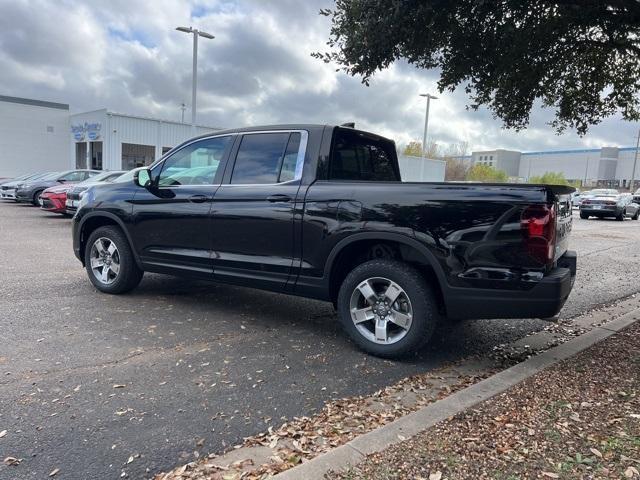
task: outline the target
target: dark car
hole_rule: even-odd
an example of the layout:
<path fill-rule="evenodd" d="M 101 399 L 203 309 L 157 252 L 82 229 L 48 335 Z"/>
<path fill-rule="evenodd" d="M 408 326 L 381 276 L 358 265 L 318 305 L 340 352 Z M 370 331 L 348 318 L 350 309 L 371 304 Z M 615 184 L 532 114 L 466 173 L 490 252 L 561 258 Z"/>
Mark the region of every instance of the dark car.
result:
<path fill-rule="evenodd" d="M 17 201 L 24 202 L 30 202 L 37 206 L 42 204 L 40 196 L 43 191 L 48 188 L 60 184 L 66 184 L 80 182 L 102 172 L 98 170 L 91 170 L 81 169 L 79 170 L 71 170 L 50 175 L 34 180 L 28 180 L 17 188 L 15 195 Z"/>
<path fill-rule="evenodd" d="M 16 201 L 16 191 L 18 187 L 27 182 L 43 178 L 47 176 L 54 174 L 58 172 L 41 172 L 28 175 L 23 178 L 16 179 L 8 182 L 3 183 L 0 187 L 0 198 L 7 200 L 12 200 Z"/>
<path fill-rule="evenodd" d="M 581 204 L 580 209 L 580 218 L 587 219 L 590 217 L 605 218 L 610 217 L 622 221 L 627 217 L 629 217 L 634 220 L 638 220 L 640 211 L 640 205 L 634 202 L 633 194 L 628 193 L 620 193 L 613 195 L 600 195 L 584 199 Z"/>
<path fill-rule="evenodd" d="M 85 193 L 90 187 L 103 183 L 111 183 L 128 172 L 125 171 L 105 171 L 86 180 L 69 187 L 66 191 L 66 195 L 64 209 L 67 214 L 75 214 L 80 200 Z"/>
<path fill-rule="evenodd" d="M 286 125 L 220 131 L 184 142 L 149 167 L 136 171 L 132 181 L 93 186 L 83 197 L 73 221 L 73 251 L 85 267 L 91 283 L 102 292 L 115 294 L 133 290 L 147 271 L 225 282 L 333 302 L 344 329 L 361 348 L 376 355 L 391 357 L 412 352 L 428 341 L 441 318 L 548 318 L 558 313 L 572 290 L 576 269 L 576 253 L 567 250 L 572 223 L 570 187 L 546 185 L 402 182 L 394 142 L 374 134 L 342 126 Z"/>

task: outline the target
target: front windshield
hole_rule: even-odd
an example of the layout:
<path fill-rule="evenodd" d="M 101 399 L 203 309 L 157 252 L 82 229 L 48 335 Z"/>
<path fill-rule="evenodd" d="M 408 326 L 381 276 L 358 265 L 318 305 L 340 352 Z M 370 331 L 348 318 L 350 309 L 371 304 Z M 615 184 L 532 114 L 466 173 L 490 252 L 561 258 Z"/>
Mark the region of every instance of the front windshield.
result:
<path fill-rule="evenodd" d="M 58 178 L 60 176 L 60 172 L 48 172 L 36 178 L 38 180 L 46 181 L 50 180 L 54 180 Z"/>
<path fill-rule="evenodd" d="M 588 193 L 591 195 L 599 196 L 606 195 L 617 195 L 619 192 L 617 190 L 611 189 L 595 189 Z"/>

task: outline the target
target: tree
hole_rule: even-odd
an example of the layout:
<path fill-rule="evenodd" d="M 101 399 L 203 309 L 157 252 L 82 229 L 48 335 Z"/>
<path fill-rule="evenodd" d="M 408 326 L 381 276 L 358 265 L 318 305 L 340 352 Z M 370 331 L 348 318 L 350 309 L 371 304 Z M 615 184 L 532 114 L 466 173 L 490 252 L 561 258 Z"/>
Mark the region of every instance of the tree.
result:
<path fill-rule="evenodd" d="M 492 182 L 503 183 L 508 181 L 508 176 L 505 172 L 488 165 L 480 164 L 476 164 L 469 169 L 467 176 L 467 180 L 481 182 Z"/>
<path fill-rule="evenodd" d="M 640 119 L 640 5 L 637 0 L 462 0 L 458 1 L 438 0 L 336 0 L 335 8 L 320 10 L 321 15 L 330 16 L 332 24 L 328 44 L 330 52 L 312 54 L 326 62 L 335 62 L 350 75 L 360 75 L 366 85 L 373 74 L 401 58 L 421 69 L 437 69 L 441 72 L 438 87 L 440 92 L 463 88 L 470 98 L 469 108 L 486 107 L 509 128 L 522 129 L 528 125 L 531 111 L 536 100 L 546 107 L 555 109 L 555 118 L 551 124 L 559 132 L 570 126 L 583 136 L 591 126 L 620 111 L 623 119 L 633 121 Z"/>
<path fill-rule="evenodd" d="M 421 142 L 415 141 L 410 141 L 404 149 L 402 153 L 404 155 L 409 156 L 420 157 L 423 155 L 422 146 Z"/>
<path fill-rule="evenodd" d="M 457 143 L 449 145 L 442 158 L 446 161 L 445 178 L 446 181 L 461 181 L 466 179 L 471 165 L 469 161 L 465 159 L 469 149 L 469 144 L 465 140 Z"/>
<path fill-rule="evenodd" d="M 546 172 L 542 175 L 529 177 L 529 183 L 538 184 L 561 185 L 569 185 L 569 183 L 566 179 L 563 173 L 559 172 Z"/>

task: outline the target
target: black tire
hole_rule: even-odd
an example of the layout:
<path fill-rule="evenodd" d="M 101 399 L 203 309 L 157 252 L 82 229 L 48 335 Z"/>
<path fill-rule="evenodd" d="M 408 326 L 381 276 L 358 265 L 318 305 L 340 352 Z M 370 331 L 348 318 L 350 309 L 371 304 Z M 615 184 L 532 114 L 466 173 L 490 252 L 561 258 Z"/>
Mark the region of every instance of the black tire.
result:
<path fill-rule="evenodd" d="M 636 210 L 636 212 L 633 217 L 630 218 L 633 220 L 638 220 L 640 215 L 640 210 Z"/>
<path fill-rule="evenodd" d="M 589 215 L 585 213 L 581 212 L 580 213 L 580 218 L 583 219 L 587 220 L 589 217 Z"/>
<path fill-rule="evenodd" d="M 33 196 L 32 203 L 35 206 L 41 206 L 40 199 L 40 197 L 44 190 L 38 190 L 40 191 L 36 191 Z"/>
<path fill-rule="evenodd" d="M 418 350 L 429 341 L 440 318 L 436 297 L 432 288 L 418 270 L 406 263 L 393 260 L 380 259 L 369 261 L 358 266 L 351 271 L 343 281 L 339 291 L 337 303 L 339 319 L 344 329 L 355 343 L 362 349 L 371 354 L 381 357 L 389 358 L 405 356 Z M 352 296 L 359 285 L 369 279 L 387 279 L 396 284 L 403 290 L 402 299 L 407 298 L 412 312 L 410 325 L 402 337 L 393 343 L 382 344 L 368 338 L 357 328 L 351 316 L 351 308 Z M 375 325 L 375 320 L 368 320 L 363 323 L 363 328 Z M 398 328 L 393 321 L 389 328 Z M 398 306 L 398 302 L 392 305 Z"/>
<path fill-rule="evenodd" d="M 119 294 L 127 292 L 131 290 L 137 286 L 141 280 L 144 272 L 138 266 L 135 260 L 132 250 L 126 237 L 120 228 L 115 226 L 110 225 L 99 228 L 92 232 L 87 241 L 84 254 L 85 266 L 88 275 L 91 282 L 96 288 L 102 292 L 112 294 Z M 93 245 L 100 238 L 106 239 L 114 244 L 117 250 L 119 267 L 119 271 L 111 283 L 104 283 L 96 277 L 91 265 Z"/>
<path fill-rule="evenodd" d="M 622 212 L 615 217 L 617 221 L 624 221 L 624 211 Z"/>

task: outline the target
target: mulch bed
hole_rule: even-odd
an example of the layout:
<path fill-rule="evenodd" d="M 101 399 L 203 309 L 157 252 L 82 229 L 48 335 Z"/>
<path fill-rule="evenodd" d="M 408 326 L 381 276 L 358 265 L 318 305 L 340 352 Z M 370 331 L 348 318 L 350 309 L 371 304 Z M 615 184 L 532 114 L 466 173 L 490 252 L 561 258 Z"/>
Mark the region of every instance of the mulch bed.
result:
<path fill-rule="evenodd" d="M 330 474 L 327 478 L 380 480 L 393 479 L 439 480 L 478 479 L 512 480 L 537 479 L 640 479 L 640 324 L 635 324 L 578 355 L 540 373 L 502 394 L 443 422 L 411 439 L 400 443 L 379 454 L 371 455 L 361 464 L 342 474 Z"/>

